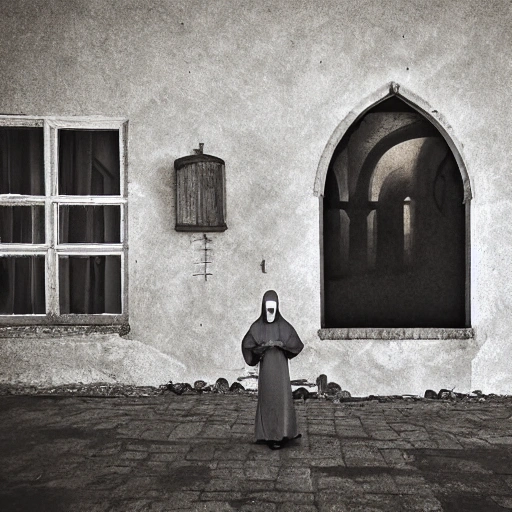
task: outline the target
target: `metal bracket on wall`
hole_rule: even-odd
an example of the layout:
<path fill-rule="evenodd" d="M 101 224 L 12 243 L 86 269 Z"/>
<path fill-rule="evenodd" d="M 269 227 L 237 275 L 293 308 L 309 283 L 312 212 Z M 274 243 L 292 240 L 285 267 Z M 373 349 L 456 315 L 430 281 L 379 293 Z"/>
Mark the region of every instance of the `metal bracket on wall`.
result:
<path fill-rule="evenodd" d="M 193 274 L 193 276 L 204 276 L 204 280 L 207 281 L 208 276 L 214 275 L 209 271 L 208 265 L 212 263 L 211 258 L 211 254 L 212 250 L 209 244 L 214 241 L 210 238 L 209 239 L 205 233 L 201 238 L 194 239 L 193 242 L 201 242 L 201 247 L 199 250 L 201 253 L 200 261 L 194 263 L 200 267 L 201 271 Z"/>

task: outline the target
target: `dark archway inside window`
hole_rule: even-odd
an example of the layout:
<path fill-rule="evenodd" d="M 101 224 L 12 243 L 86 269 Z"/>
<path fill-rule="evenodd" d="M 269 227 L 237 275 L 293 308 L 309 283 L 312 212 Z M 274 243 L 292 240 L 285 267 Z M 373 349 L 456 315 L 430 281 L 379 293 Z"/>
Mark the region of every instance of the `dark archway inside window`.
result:
<path fill-rule="evenodd" d="M 453 328 L 466 326 L 466 210 L 462 177 L 454 155 L 440 132 L 424 116 L 397 97 L 391 97 L 372 108 L 354 123 L 341 140 L 334 153 L 326 176 L 323 205 L 324 327 L 424 327 Z"/>

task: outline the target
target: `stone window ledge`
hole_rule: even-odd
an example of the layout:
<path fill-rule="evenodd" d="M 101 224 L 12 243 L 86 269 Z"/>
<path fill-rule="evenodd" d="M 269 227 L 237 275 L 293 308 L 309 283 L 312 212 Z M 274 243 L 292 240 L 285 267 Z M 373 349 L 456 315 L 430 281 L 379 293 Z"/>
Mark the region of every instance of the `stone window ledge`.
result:
<path fill-rule="evenodd" d="M 113 324 L 111 325 L 34 325 L 0 326 L 0 338 L 58 338 L 74 336 L 103 335 L 117 334 L 120 336 L 124 336 L 128 334 L 130 330 L 129 324 Z"/>
<path fill-rule="evenodd" d="M 318 330 L 318 335 L 321 340 L 462 340 L 474 338 L 474 330 L 471 328 L 323 328 Z"/>

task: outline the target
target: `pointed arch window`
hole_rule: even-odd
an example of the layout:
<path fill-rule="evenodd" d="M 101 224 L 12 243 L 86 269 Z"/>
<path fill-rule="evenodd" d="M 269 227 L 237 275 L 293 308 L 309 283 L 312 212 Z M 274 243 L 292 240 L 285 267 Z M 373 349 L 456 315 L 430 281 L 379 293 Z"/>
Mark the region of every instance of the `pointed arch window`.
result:
<path fill-rule="evenodd" d="M 326 176 L 323 205 L 323 259 L 324 327 L 405 328 L 413 327 L 458 328 L 469 326 L 467 302 L 466 237 L 468 205 L 464 203 L 464 188 L 461 173 L 454 155 L 442 135 L 432 123 L 416 110 L 396 96 L 391 96 L 370 109 L 349 128 L 334 151 Z"/>

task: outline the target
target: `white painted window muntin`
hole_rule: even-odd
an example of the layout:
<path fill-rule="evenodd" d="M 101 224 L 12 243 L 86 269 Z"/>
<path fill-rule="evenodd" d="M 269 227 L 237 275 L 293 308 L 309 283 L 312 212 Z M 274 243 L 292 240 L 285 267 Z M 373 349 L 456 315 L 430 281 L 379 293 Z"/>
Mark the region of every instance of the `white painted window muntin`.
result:
<path fill-rule="evenodd" d="M 126 266 L 127 249 L 127 120 L 123 118 L 79 117 L 52 117 L 10 116 L 0 115 L 0 126 L 11 127 L 43 127 L 45 196 L 32 196 L 13 194 L 0 194 L 0 205 L 45 206 L 45 244 L 0 244 L 0 257 L 45 255 L 45 290 L 46 314 L 14 315 L 0 315 L 0 323 L 5 323 L 5 320 L 39 318 L 67 320 L 71 323 L 96 323 L 97 317 L 108 317 L 114 320 L 126 320 L 128 315 Z M 112 196 L 74 196 L 58 195 L 58 129 L 95 130 L 119 130 L 120 195 Z M 60 315 L 58 288 L 59 286 L 58 255 L 79 255 L 84 256 L 107 255 L 116 255 L 121 257 L 121 314 L 81 314 Z M 67 204 L 72 205 L 119 205 L 121 209 L 120 222 L 120 244 L 58 244 L 58 206 Z"/>

